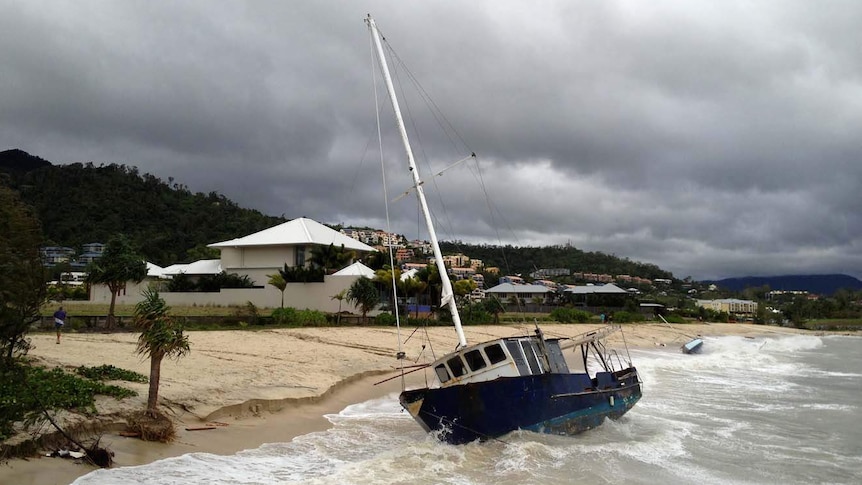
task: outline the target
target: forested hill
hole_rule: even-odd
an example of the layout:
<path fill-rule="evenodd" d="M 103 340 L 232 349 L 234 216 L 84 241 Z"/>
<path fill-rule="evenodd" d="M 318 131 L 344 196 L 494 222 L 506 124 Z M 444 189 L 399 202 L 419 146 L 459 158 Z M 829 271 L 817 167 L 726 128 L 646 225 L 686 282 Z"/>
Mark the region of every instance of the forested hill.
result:
<path fill-rule="evenodd" d="M 747 288 L 752 288 L 768 286 L 772 290 L 797 291 L 806 291 L 812 293 L 824 295 L 831 295 L 840 289 L 857 290 L 862 289 L 862 281 L 852 276 L 841 274 L 831 274 L 829 275 L 790 275 L 767 277 L 753 277 L 731 278 L 714 281 L 706 281 L 702 283 L 713 283 L 722 288 L 734 291 L 741 291 Z"/>
<path fill-rule="evenodd" d="M 184 185 L 167 183 L 152 175 L 139 173 L 137 168 L 114 164 L 105 165 L 83 164 L 55 165 L 20 150 L 7 150 L 0 153 L 0 180 L 18 191 L 22 200 L 33 207 L 41 221 L 47 245 L 63 245 L 80 250 L 81 244 L 107 241 L 113 234 L 122 233 L 131 238 L 148 260 L 160 265 L 191 261 L 206 256 L 204 245 L 249 234 L 286 221 L 282 218 L 267 216 L 257 211 L 245 209 L 218 193 L 193 193 Z"/>
<path fill-rule="evenodd" d="M 447 254 L 460 252 L 474 259 L 481 259 L 486 267 L 499 267 L 504 274 L 519 274 L 526 275 L 539 269 L 556 268 L 564 268 L 572 271 L 614 275 L 628 275 L 652 279 L 659 278 L 673 278 L 672 274 L 652 264 L 638 262 L 599 252 L 588 252 L 569 246 L 527 247 L 483 245 L 472 245 L 461 243 L 441 242 L 441 250 Z"/>
<path fill-rule="evenodd" d="M 254 210 L 245 209 L 218 193 L 193 193 L 184 185 L 165 182 L 150 174 L 140 174 L 137 168 L 119 164 L 82 164 L 56 165 L 20 150 L 0 151 L 0 181 L 18 191 L 22 200 L 33 207 L 41 221 L 47 245 L 68 246 L 79 250 L 82 244 L 107 241 L 112 235 L 121 233 L 131 238 L 148 260 L 161 266 L 217 256 L 217 252 L 207 254 L 206 244 L 243 236 L 285 222 L 283 218 L 271 217 Z M 474 259 L 482 259 L 486 266 L 497 266 L 506 274 L 528 274 L 540 268 L 564 268 L 575 271 L 615 275 L 625 274 L 647 278 L 672 278 L 671 274 L 654 265 L 636 262 L 597 252 L 585 252 L 569 246 L 534 247 L 492 246 L 442 242 L 441 246 L 445 253 L 463 253 Z"/>

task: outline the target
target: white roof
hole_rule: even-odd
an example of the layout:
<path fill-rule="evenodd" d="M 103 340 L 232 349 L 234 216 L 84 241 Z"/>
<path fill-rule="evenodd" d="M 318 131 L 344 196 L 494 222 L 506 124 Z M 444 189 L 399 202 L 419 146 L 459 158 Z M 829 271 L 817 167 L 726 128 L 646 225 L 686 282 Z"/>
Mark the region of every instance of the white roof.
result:
<path fill-rule="evenodd" d="M 147 272 L 147 277 L 160 277 L 164 275 L 164 268 L 150 262 L 146 262 Z"/>
<path fill-rule="evenodd" d="M 402 271 L 400 278 L 401 281 L 405 281 L 414 277 L 418 274 L 419 270 L 416 268 L 412 268 L 406 271 Z"/>
<path fill-rule="evenodd" d="M 356 262 L 336 272 L 331 276 L 363 276 L 370 279 L 373 279 L 375 275 L 374 271 L 360 262 Z"/>
<path fill-rule="evenodd" d="M 207 245 L 214 248 L 228 247 L 269 246 L 302 245 L 327 245 L 343 246 L 347 249 L 369 252 L 377 251 L 375 249 L 311 219 L 305 218 L 299 218 L 243 237 Z"/>
<path fill-rule="evenodd" d="M 197 275 L 218 274 L 222 272 L 221 261 L 220 259 L 212 259 L 208 260 L 200 260 L 192 263 L 184 264 L 175 264 L 163 269 L 162 274 L 165 275 L 174 275 L 182 273 L 190 275 Z"/>
<path fill-rule="evenodd" d="M 629 292 L 613 284 L 607 283 L 609 284 L 594 286 L 596 285 L 578 286 L 569 286 L 565 291 L 569 293 L 578 294 L 621 294 Z"/>
<path fill-rule="evenodd" d="M 543 293 L 554 292 L 554 290 L 546 286 L 540 285 L 523 285 L 507 283 L 503 283 L 489 289 L 485 290 L 486 294 L 489 293 Z"/>

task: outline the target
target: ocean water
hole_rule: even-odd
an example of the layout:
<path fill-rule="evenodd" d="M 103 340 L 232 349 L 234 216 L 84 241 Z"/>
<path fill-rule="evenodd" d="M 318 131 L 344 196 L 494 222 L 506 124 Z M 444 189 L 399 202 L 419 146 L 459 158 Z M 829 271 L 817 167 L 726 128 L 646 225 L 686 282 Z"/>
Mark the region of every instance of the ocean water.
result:
<path fill-rule="evenodd" d="M 95 471 L 74 481 L 74 485 L 173 484 L 493 484 L 574 483 L 611 484 L 862 484 L 862 339 L 854 337 L 791 336 L 774 339 L 753 339 L 738 337 L 707 338 L 701 355 L 685 355 L 668 348 L 631 352 L 644 383 L 642 400 L 624 417 L 572 438 L 515 432 L 498 441 L 457 446 L 445 445 L 428 435 L 398 406 L 396 395 L 348 406 L 338 414 L 326 416 L 334 424 L 330 430 L 303 435 L 289 442 L 269 444 L 228 456 L 194 453 L 141 466 Z"/>

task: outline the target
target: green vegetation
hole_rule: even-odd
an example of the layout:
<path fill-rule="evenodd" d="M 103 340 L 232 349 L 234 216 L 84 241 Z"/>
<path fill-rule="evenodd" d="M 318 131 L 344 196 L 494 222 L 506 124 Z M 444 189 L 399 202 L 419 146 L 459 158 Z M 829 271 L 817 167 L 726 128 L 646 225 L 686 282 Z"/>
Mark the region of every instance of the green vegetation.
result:
<path fill-rule="evenodd" d="M 551 311 L 550 316 L 553 320 L 562 323 L 587 323 L 594 317 L 591 313 L 584 311 L 570 308 L 560 307 Z"/>
<path fill-rule="evenodd" d="M 39 246 L 42 239 L 41 229 L 38 221 L 31 211 L 21 202 L 14 192 L 3 185 L 0 178 L 0 368 L 8 364 L 16 353 L 25 353 L 30 348 L 25 336 L 30 325 L 38 319 L 40 307 L 45 302 L 46 292 L 44 281 L 44 271 L 40 257 Z"/>
<path fill-rule="evenodd" d="M 273 310 L 272 315 L 273 320 L 276 324 L 291 327 L 320 327 L 330 325 L 325 313 L 315 310 L 298 310 L 294 308 L 288 307 L 286 308 L 280 308 Z"/>
<path fill-rule="evenodd" d="M 476 259 L 481 259 L 486 267 L 498 267 L 507 274 L 521 274 L 526 275 L 540 268 L 566 268 L 586 272 L 616 275 L 626 274 L 650 279 L 661 278 L 673 278 L 672 274 L 652 264 L 638 262 L 599 252 L 588 252 L 566 245 L 539 247 L 529 247 L 486 245 L 472 245 L 459 242 L 441 242 L 441 249 L 444 254 L 462 253 Z M 554 278 L 563 283 L 576 283 L 574 279 L 570 277 Z M 492 286 L 489 282 L 486 274 L 486 286 Z"/>
<path fill-rule="evenodd" d="M 136 252 L 127 238 L 120 233 L 111 237 L 105 247 L 102 257 L 88 266 L 86 282 L 90 284 L 105 284 L 111 292 L 111 299 L 105 327 L 109 330 L 114 329 L 115 317 L 114 311 L 117 296 L 125 287 L 128 281 L 139 283 L 147 276 L 147 268 L 142 256 Z"/>
<path fill-rule="evenodd" d="M 349 287 L 346 297 L 347 301 L 355 306 L 359 307 L 364 322 L 367 322 L 367 313 L 379 304 L 380 300 L 380 294 L 372 281 L 366 278 L 359 278 Z"/>
<path fill-rule="evenodd" d="M 279 272 L 274 274 L 266 275 L 269 277 L 268 284 L 276 288 L 280 291 L 281 295 L 281 299 L 280 308 L 284 308 L 284 293 L 287 287 L 287 283 Z"/>
<path fill-rule="evenodd" d="M 218 193 L 192 193 L 187 186 L 177 183 L 171 178 L 166 182 L 150 174 L 141 174 L 137 168 L 119 164 L 100 165 L 76 163 L 56 166 L 17 150 L 0 152 L 0 172 L 8 172 L 10 187 L 19 193 L 22 201 L 33 208 L 45 231 L 45 245 L 61 245 L 79 248 L 82 244 L 108 241 L 114 234 L 124 234 L 147 260 L 163 266 L 176 263 L 216 257 L 218 253 L 205 245 L 258 231 L 286 221 L 283 217 L 271 217 L 254 210 L 245 209 Z M 17 159 L 30 157 L 40 163 L 15 163 Z"/>
<path fill-rule="evenodd" d="M 48 411 L 65 410 L 72 410 L 88 414 L 96 413 L 94 395 L 104 395 L 121 399 L 137 395 L 135 391 L 117 386 L 104 384 L 93 380 L 68 374 L 59 368 L 47 369 L 17 362 L 0 370 L 0 380 L 3 384 L 0 388 L 0 440 L 8 438 L 12 432 L 12 426 L 16 421 L 32 424 L 41 420 L 43 405 Z"/>
<path fill-rule="evenodd" d="M 175 274 L 167 284 L 167 290 L 173 292 L 217 292 L 224 288 L 253 288 L 254 284 L 248 275 L 240 275 L 233 273 L 222 272 L 212 275 L 203 275 L 198 277 L 194 280 L 184 273 Z"/>
<path fill-rule="evenodd" d="M 139 373 L 116 367 L 112 365 L 101 365 L 103 366 L 93 367 L 81 366 L 76 369 L 77 374 L 92 380 L 102 381 L 107 380 L 122 380 L 132 382 L 144 383 L 148 382 L 147 377 Z"/>

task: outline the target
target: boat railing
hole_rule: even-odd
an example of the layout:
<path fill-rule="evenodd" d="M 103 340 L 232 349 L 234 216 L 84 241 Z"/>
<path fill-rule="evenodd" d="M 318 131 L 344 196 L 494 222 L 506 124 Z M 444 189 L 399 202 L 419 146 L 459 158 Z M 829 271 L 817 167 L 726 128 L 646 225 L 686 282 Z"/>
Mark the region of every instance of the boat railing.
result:
<path fill-rule="evenodd" d="M 583 333 L 569 339 L 567 343 L 561 345 L 561 349 L 565 350 L 574 347 L 589 344 L 606 338 L 610 335 L 622 329 L 619 325 L 607 325 L 607 326 L 588 332 Z"/>
<path fill-rule="evenodd" d="M 618 371 L 614 367 L 612 363 L 613 358 L 615 358 L 619 367 L 619 370 L 623 370 L 629 367 L 631 367 L 631 363 L 624 360 L 616 349 L 610 349 L 608 352 L 610 358 L 608 360 L 611 365 L 611 370 L 615 372 Z"/>

